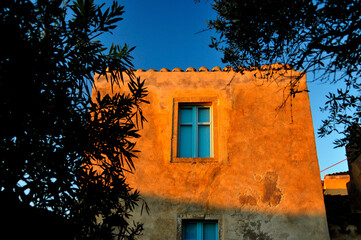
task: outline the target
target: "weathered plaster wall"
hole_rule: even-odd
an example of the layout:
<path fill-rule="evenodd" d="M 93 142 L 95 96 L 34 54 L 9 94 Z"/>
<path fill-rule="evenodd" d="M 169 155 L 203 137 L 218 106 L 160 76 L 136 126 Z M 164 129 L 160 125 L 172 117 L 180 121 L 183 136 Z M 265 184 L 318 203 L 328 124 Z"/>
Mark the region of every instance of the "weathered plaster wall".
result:
<path fill-rule="evenodd" d="M 158 72 L 137 70 L 136 75 L 146 80 L 151 104 L 143 107 L 143 111 L 148 121 L 141 132 L 137 147 L 141 152 L 135 162 L 136 172 L 127 177 L 131 186 L 138 189 L 147 201 L 151 210 L 150 215 L 144 214 L 135 218 L 145 223 L 144 239 L 180 239 L 180 219 L 185 218 L 217 218 L 220 224 L 220 239 L 329 239 L 318 166 L 308 94 L 304 91 L 292 99 L 292 110 L 289 98 L 282 109 L 276 110 L 283 102 L 287 96 L 287 85 L 296 72 L 292 71 L 282 71 L 283 76 L 275 76 L 271 79 L 256 78 L 253 72 L 247 72 L 243 75 L 233 72 Z M 185 98 L 193 99 L 211 97 L 216 99 L 216 123 L 214 145 L 218 152 L 216 162 L 211 163 L 191 162 L 187 163 L 173 162 L 172 147 L 174 104 L 174 99 Z M 111 93 L 110 87 L 102 77 L 97 82 L 98 91 Z M 306 89 L 306 78 L 301 78 L 300 89 Z"/>

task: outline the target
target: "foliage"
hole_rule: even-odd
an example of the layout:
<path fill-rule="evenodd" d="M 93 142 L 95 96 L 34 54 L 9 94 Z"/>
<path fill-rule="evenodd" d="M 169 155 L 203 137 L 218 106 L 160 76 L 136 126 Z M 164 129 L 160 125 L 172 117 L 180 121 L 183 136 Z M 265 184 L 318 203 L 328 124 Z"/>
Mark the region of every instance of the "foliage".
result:
<path fill-rule="evenodd" d="M 129 70 L 132 66 L 130 53 L 133 47 L 115 45 L 111 46 L 108 54 L 102 43 L 96 40 L 98 36 L 110 32 L 122 18 L 123 8 L 115 1 L 108 9 L 103 5 L 97 5 L 91 0 L 78 0 L 71 2 L 60 0 L 1 0 L 0 5 L 0 30 L 4 34 L 0 52 L 0 121 L 2 128 L 0 132 L 0 191 L 2 200 L 15 201 L 42 211 L 46 210 L 66 220 L 74 226 L 74 235 L 79 239 L 112 239 L 115 225 L 119 228 L 118 239 L 134 239 L 142 232 L 142 223 L 128 223 L 131 212 L 141 199 L 138 191 L 132 189 L 126 182 L 124 171 L 131 172 L 135 169 L 132 160 L 136 156 L 135 139 L 139 138 L 138 130 L 144 120 L 140 105 L 147 102 L 144 98 L 147 94 L 143 81 L 135 78 Z M 91 97 L 90 91 L 95 73 L 102 75 L 109 74 L 108 80 L 130 93 Z M 127 74 L 131 77 L 128 83 L 123 82 L 123 74 Z"/>
<path fill-rule="evenodd" d="M 360 124 L 361 110 L 361 84 L 359 80 L 361 75 L 361 3 L 357 0 L 298 0 L 292 1 L 282 0 L 278 1 L 260 0 L 215 0 L 212 7 L 219 13 L 217 18 L 208 22 L 209 27 L 216 30 L 220 35 L 212 38 L 212 47 L 223 52 L 223 62 L 229 63 L 235 68 L 241 67 L 241 69 L 253 67 L 259 68 L 263 65 L 277 63 L 288 64 L 298 70 L 314 72 L 320 77 L 316 80 L 335 82 L 344 80 L 345 86 L 336 93 L 330 93 L 324 111 L 329 111 L 329 118 L 324 121 L 319 133 L 321 137 L 334 131 L 345 134 L 346 138 L 336 142 L 338 147 L 347 143 L 348 129 L 353 123 Z"/>

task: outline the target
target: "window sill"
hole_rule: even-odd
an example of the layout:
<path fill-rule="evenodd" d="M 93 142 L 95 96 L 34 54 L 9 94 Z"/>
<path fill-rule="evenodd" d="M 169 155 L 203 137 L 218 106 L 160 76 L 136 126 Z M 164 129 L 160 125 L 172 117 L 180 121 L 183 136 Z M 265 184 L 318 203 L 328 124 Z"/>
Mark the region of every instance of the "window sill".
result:
<path fill-rule="evenodd" d="M 201 163 L 218 163 L 218 161 L 214 158 L 183 158 L 175 157 L 172 162 L 175 163 L 188 163 L 192 164 Z"/>

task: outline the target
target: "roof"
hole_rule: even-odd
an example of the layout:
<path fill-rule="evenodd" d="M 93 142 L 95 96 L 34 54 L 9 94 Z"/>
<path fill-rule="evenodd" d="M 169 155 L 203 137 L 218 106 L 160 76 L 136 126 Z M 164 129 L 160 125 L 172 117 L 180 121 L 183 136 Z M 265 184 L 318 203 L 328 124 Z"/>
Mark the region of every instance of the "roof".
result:
<path fill-rule="evenodd" d="M 243 70 L 258 70 L 256 69 L 265 70 L 275 70 L 288 69 L 292 69 L 289 64 L 283 65 L 285 64 L 279 64 L 275 63 L 277 64 L 267 65 L 263 65 L 262 67 L 258 68 L 254 68 L 248 69 L 242 68 L 236 69 L 240 71 Z M 197 72 L 226 72 L 233 71 L 235 70 L 230 66 L 224 67 L 223 69 L 217 66 L 216 66 L 209 70 L 208 68 L 204 67 L 200 67 Z M 183 69 L 179 68 L 175 68 L 172 70 L 170 70 L 166 68 L 162 68 L 159 72 L 196 72 L 198 70 L 192 67 L 188 67 L 185 71 Z M 141 69 L 137 69 L 136 72 L 158 72 L 158 70 L 152 69 L 147 70 Z"/>
<path fill-rule="evenodd" d="M 326 176 L 337 176 L 346 175 L 350 175 L 349 171 L 344 171 L 342 172 L 337 172 L 329 174 L 324 175 Z"/>

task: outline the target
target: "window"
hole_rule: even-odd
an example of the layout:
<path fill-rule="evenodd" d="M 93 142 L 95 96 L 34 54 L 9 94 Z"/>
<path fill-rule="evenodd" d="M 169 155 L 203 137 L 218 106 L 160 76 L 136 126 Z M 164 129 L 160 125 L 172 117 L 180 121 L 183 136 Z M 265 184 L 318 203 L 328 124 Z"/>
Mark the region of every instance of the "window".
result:
<path fill-rule="evenodd" d="M 171 162 L 178 163 L 216 163 L 219 161 L 218 148 L 218 107 L 219 101 L 217 97 L 204 97 L 193 96 L 189 97 L 180 97 L 174 98 L 172 126 L 171 151 Z"/>
<path fill-rule="evenodd" d="M 194 220 L 183 220 L 182 239 L 185 240 L 218 240 L 218 221 L 214 220 L 204 220 L 200 221 Z"/>
<path fill-rule="evenodd" d="M 177 214 L 177 240 L 222 240 L 222 215 L 210 215 L 202 213 L 183 213 L 181 214 Z"/>
<path fill-rule="evenodd" d="M 185 158 L 208 158 L 212 156 L 211 141 L 211 125 L 211 107 L 202 105 L 182 105 L 179 107 L 178 146 L 178 157 Z"/>

